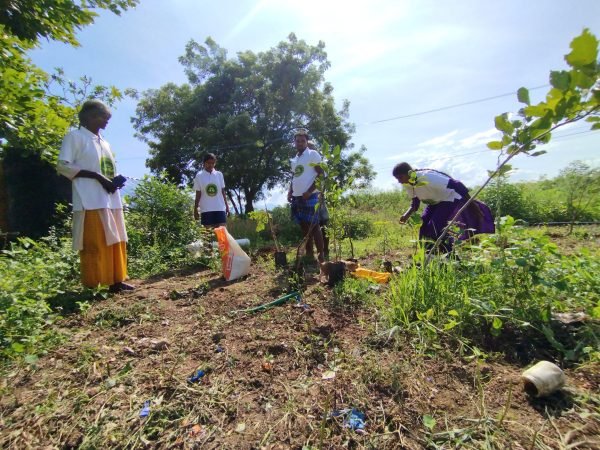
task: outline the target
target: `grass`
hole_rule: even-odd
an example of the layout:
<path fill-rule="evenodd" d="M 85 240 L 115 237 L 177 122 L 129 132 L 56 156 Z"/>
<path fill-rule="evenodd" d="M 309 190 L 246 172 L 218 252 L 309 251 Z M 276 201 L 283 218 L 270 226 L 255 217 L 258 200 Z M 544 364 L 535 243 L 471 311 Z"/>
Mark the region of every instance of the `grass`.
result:
<path fill-rule="evenodd" d="M 0 435 L 0 447 L 52 446 L 85 448 L 266 447 L 280 445 L 298 448 L 505 448 L 518 445 L 524 448 L 565 448 L 579 442 L 594 442 L 594 428 L 600 421 L 600 401 L 592 384 L 598 372 L 596 329 L 584 324 L 585 336 L 553 329 L 558 348 L 541 332 L 548 309 L 594 313 L 599 295 L 597 280 L 598 250 L 575 248 L 567 255 L 552 248 L 543 229 L 535 232 L 514 227 L 501 230 L 502 240 L 483 240 L 459 251 L 459 260 L 438 260 L 425 266 L 422 253 L 411 259 L 402 256 L 412 252 L 413 227 L 375 225 L 373 235 L 355 244 L 358 251 L 373 255 L 363 262 L 376 269 L 380 257 L 399 258 L 404 270 L 387 286 L 374 291 L 367 281 L 349 278 L 332 290 L 316 284 L 312 277 L 302 280 L 303 298 L 311 305 L 312 313 L 286 305 L 258 315 L 229 317 L 227 312 L 259 298 L 272 297 L 273 290 L 289 286 L 269 257 L 259 260 L 248 279 L 237 283 L 217 283 L 218 274 L 190 273 L 172 282 L 167 278 L 153 281 L 134 295 L 89 303 L 81 321 L 70 316 L 72 338 L 35 365 L 25 365 L 6 374 L 1 390 L 0 421 L 12 431 Z M 504 351 L 517 348 L 522 337 L 534 338 L 535 345 L 548 354 L 563 358 L 574 390 L 546 400 L 526 399 L 517 381 L 521 369 Z M 345 427 L 343 417 L 334 417 L 331 411 L 354 407 L 367 414 L 367 434 L 362 435 Z M 172 345 L 160 351 L 135 347 L 142 336 L 157 339 L 167 336 Z M 185 379 L 199 366 L 209 373 L 201 383 L 190 386 Z M 144 401 L 152 399 L 151 412 L 145 420 L 138 417 Z M 218 333 L 222 352 L 216 353 L 213 336 Z M 123 346 L 134 347 L 135 357 L 123 352 Z M 324 372 L 334 370 L 334 379 L 323 379 Z M 265 361 L 273 365 L 270 372 L 263 371 Z M 404 244 L 394 248 L 394 235 Z M 574 352 L 579 341 L 587 343 Z M 175 291 L 178 299 L 167 299 Z"/>

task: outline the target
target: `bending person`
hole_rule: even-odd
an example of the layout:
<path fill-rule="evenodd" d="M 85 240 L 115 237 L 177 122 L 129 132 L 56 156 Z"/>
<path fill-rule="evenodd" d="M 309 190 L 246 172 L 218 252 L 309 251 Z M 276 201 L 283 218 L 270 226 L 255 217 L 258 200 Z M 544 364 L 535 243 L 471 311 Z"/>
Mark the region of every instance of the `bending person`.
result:
<path fill-rule="evenodd" d="M 468 190 L 463 183 L 442 172 L 431 169 L 413 169 L 408 163 L 404 162 L 394 166 L 393 175 L 403 186 L 408 192 L 412 199 L 410 208 L 400 217 L 400 223 L 405 223 L 419 207 L 421 202 L 427 205 L 422 214 L 422 224 L 419 231 L 419 239 L 435 241 L 440 237 L 444 229 L 460 209 L 470 198 Z M 482 202 L 475 200 L 460 214 L 455 223 L 461 230 L 458 240 L 465 240 L 478 233 L 495 233 L 493 217 L 489 208 Z M 447 252 L 452 249 L 454 239 L 449 235 L 441 245 L 440 249 Z M 425 246 L 430 248 L 433 244 L 429 243 Z"/>
<path fill-rule="evenodd" d="M 127 257 L 126 248 L 127 236 L 120 193 L 116 190 L 122 186 L 115 174 L 115 160 L 109 144 L 100 136 L 99 129 L 105 129 L 111 116 L 109 108 L 99 100 L 88 100 L 82 106 L 79 114 L 80 128 L 72 131 L 65 136 L 58 158 L 57 171 L 72 181 L 73 229 L 73 248 L 80 252 L 81 272 L 82 285 L 92 288 L 101 285 L 108 285 L 111 292 L 135 289 L 122 281 L 127 280 Z"/>

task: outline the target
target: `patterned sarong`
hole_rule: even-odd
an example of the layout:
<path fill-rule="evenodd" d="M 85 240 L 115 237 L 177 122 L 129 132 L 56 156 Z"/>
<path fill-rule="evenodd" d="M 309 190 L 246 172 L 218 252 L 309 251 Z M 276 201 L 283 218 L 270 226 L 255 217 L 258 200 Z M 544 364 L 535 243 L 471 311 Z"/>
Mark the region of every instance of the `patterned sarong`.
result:
<path fill-rule="evenodd" d="M 297 223 L 301 223 L 302 222 L 311 224 L 315 223 L 319 223 L 320 217 L 320 209 L 319 194 L 318 192 L 311 195 L 308 200 L 304 200 L 302 196 L 292 197 L 291 212 L 292 219 Z"/>

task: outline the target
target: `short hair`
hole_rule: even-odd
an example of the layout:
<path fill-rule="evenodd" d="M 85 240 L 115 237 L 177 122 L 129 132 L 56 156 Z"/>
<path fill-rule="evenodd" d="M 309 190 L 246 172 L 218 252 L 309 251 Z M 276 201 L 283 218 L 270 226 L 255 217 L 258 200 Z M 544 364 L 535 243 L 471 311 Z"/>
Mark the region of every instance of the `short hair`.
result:
<path fill-rule="evenodd" d="M 215 160 L 217 159 L 215 154 L 211 153 L 206 153 L 203 158 L 203 163 L 205 163 L 210 160 Z"/>
<path fill-rule="evenodd" d="M 78 116 L 80 123 L 84 123 L 90 118 L 99 114 L 100 113 L 106 113 L 110 114 L 110 108 L 103 102 L 97 99 L 92 99 L 84 102 L 78 114 Z"/>
<path fill-rule="evenodd" d="M 296 131 L 294 135 L 294 140 L 299 136 L 305 136 L 308 142 L 309 138 L 309 134 L 307 129 L 301 128 Z"/>
<path fill-rule="evenodd" d="M 396 178 L 401 175 L 406 175 L 410 172 L 409 171 L 413 170 L 411 166 L 407 163 L 406 162 L 402 162 L 402 163 L 397 164 L 394 168 L 392 173 L 395 178 L 396 176 Z"/>

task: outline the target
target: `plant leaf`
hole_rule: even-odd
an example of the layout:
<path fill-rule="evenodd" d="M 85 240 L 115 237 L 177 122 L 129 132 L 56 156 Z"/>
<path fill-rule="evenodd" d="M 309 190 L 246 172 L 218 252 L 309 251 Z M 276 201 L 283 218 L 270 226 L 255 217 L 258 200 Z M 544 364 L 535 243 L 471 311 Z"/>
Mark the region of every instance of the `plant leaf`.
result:
<path fill-rule="evenodd" d="M 530 101 L 529 92 L 525 87 L 522 87 L 518 89 L 517 94 L 518 101 L 525 104 L 530 105 Z"/>
<path fill-rule="evenodd" d="M 573 39 L 570 45 L 572 51 L 564 57 L 568 64 L 574 67 L 580 67 L 595 63 L 597 58 L 598 50 L 598 41 L 592 33 L 586 28 L 581 35 Z"/>

